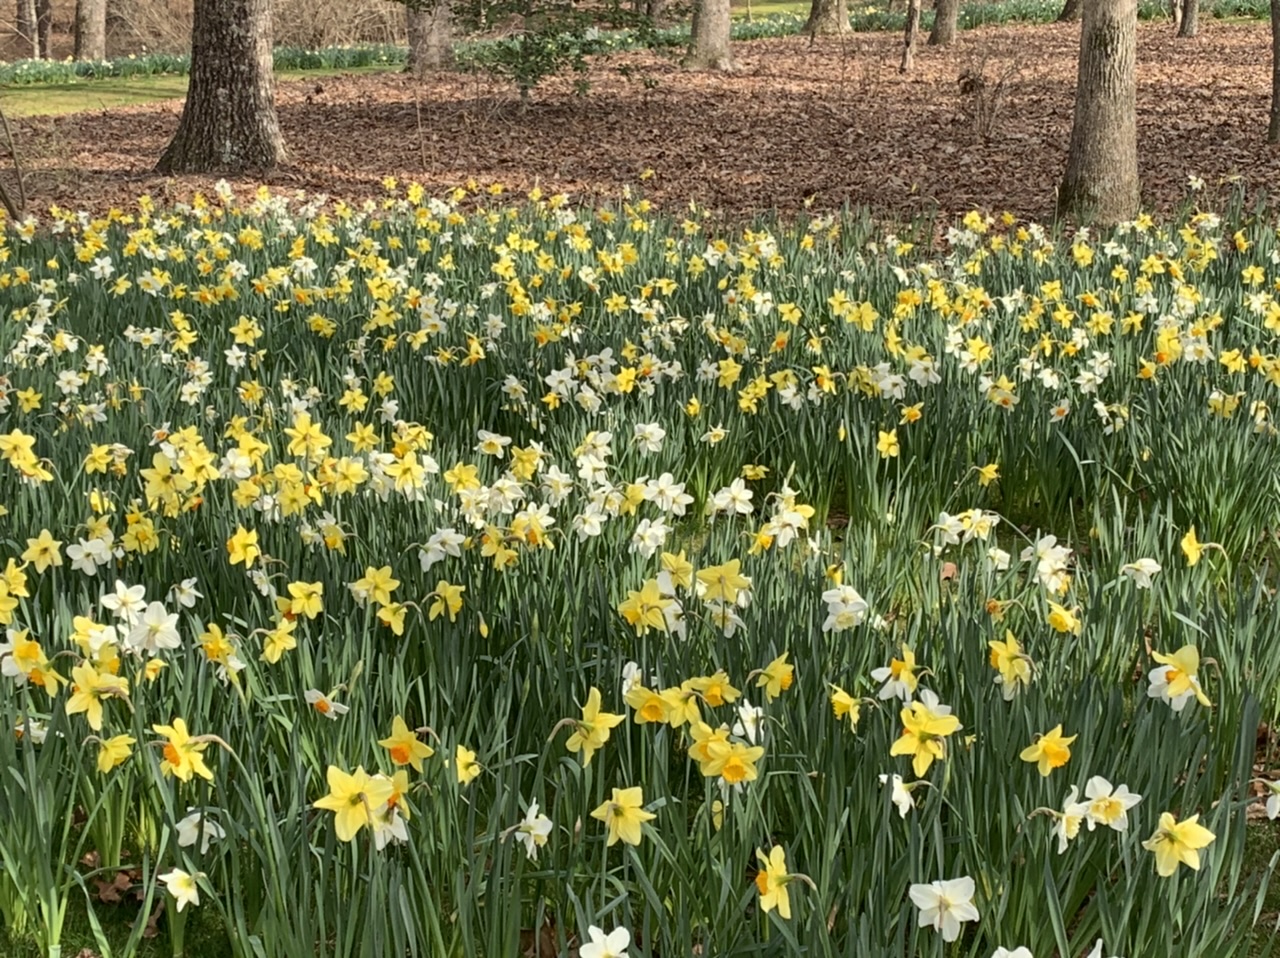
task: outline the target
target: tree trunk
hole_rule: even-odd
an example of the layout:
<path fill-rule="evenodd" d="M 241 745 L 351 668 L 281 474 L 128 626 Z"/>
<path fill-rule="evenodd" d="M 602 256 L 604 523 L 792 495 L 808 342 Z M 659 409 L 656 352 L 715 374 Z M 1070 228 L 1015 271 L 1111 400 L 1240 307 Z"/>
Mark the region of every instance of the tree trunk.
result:
<path fill-rule="evenodd" d="M 100 61 L 106 59 L 106 0 L 78 0 L 76 8 L 75 41 L 74 56 L 78 60 Z"/>
<path fill-rule="evenodd" d="M 1170 12 L 1173 23 L 1174 33 L 1180 33 L 1183 14 L 1183 0 L 1170 0 Z"/>
<path fill-rule="evenodd" d="M 1080 48 L 1074 119 L 1067 165 L 1058 198 L 1058 212 L 1084 222 L 1106 226 L 1135 217 L 1139 206 L 1136 131 L 1136 79 L 1135 75 L 1137 0 L 1085 0 Z"/>
<path fill-rule="evenodd" d="M 197 172 L 230 174 L 271 169 L 284 159 L 285 151 L 274 102 L 274 81 L 272 66 L 271 0 L 196 0 L 192 34 L 192 47 L 189 89 L 178 130 L 156 166 L 161 173 Z"/>
<path fill-rule="evenodd" d="M 18 0 L 16 24 L 16 29 L 21 39 L 30 46 L 32 59 L 38 59 L 40 55 L 39 37 L 37 26 L 37 5 L 36 0 Z"/>
<path fill-rule="evenodd" d="M 684 61 L 685 66 L 695 69 L 726 71 L 732 70 L 733 66 L 730 51 L 731 19 L 729 0 L 697 0 L 693 17 L 690 46 Z"/>
<path fill-rule="evenodd" d="M 836 34 L 851 32 L 847 0 L 812 0 L 810 13 L 804 29 L 810 36 Z"/>
<path fill-rule="evenodd" d="M 53 16 L 51 0 L 37 0 L 36 11 L 37 56 L 47 59 L 51 59 L 51 39 Z"/>
<path fill-rule="evenodd" d="M 935 20 L 928 41 L 928 45 L 941 46 L 948 45 L 954 41 L 956 35 L 959 9 L 959 0 L 936 0 L 935 7 Z"/>
<path fill-rule="evenodd" d="M 1198 30 L 1198 0 L 1182 0 L 1182 16 L 1178 36 L 1184 38 L 1196 37 Z"/>
<path fill-rule="evenodd" d="M 439 0 L 432 9 L 416 10 L 406 7 L 408 34 L 408 52 L 407 71 L 419 77 L 429 72 L 447 69 L 453 64 L 452 18 L 449 3 Z"/>
<path fill-rule="evenodd" d="M 1275 143 L 1280 142 L 1280 0 L 1271 0 L 1270 6 L 1272 41 L 1272 96 L 1268 134 L 1268 142 Z"/>
<path fill-rule="evenodd" d="M 904 38 L 904 47 L 902 60 L 900 66 L 900 73 L 910 72 L 914 64 L 914 56 L 918 39 L 921 8 L 921 0 L 907 0 L 907 19 Z"/>
<path fill-rule="evenodd" d="M 668 0 L 646 0 L 644 13 L 656 26 L 665 14 L 668 4 Z"/>
<path fill-rule="evenodd" d="M 1080 0 L 1065 0 L 1062 10 L 1057 19 L 1057 22 L 1074 22 L 1080 20 L 1081 16 L 1081 4 Z"/>

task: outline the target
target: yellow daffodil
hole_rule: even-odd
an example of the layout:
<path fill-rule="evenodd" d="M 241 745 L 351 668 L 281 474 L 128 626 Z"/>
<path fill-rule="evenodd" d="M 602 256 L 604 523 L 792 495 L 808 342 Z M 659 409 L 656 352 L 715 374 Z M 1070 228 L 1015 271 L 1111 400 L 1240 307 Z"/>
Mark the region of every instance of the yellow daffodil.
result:
<path fill-rule="evenodd" d="M 1170 812 L 1163 812 L 1160 817 L 1157 829 L 1153 835 L 1142 843 L 1144 848 L 1154 853 L 1158 874 L 1162 877 L 1172 876 L 1180 863 L 1198 871 L 1200 867 L 1200 851 L 1214 841 L 1216 836 L 1208 829 L 1198 824 L 1198 814 L 1179 822 Z"/>
<path fill-rule="evenodd" d="M 1021 761 L 1035 763 L 1041 776 L 1046 777 L 1055 769 L 1064 766 L 1071 757 L 1070 746 L 1078 736 L 1063 736 L 1062 725 L 1058 724 L 1049 732 L 1039 736 L 1033 744 L 1023 749 L 1020 754 Z"/>
<path fill-rule="evenodd" d="M 208 740 L 190 736 L 184 719 L 175 717 L 171 725 L 153 725 L 152 730 L 166 738 L 162 753 L 163 757 L 160 766 L 162 773 L 171 774 L 181 781 L 186 782 L 195 774 L 209 781 L 213 781 L 213 773 L 204 762 L 203 753 L 207 747 Z"/>
<path fill-rule="evenodd" d="M 314 803 L 316 808 L 335 812 L 335 833 L 340 842 L 350 842 L 365 825 L 373 826 L 375 814 L 388 803 L 394 791 L 392 781 L 382 776 L 370 776 L 361 766 L 353 773 L 348 773 L 336 766 L 330 765 L 327 769 L 326 776 L 329 793 Z"/>
<path fill-rule="evenodd" d="M 591 817 L 603 822 L 608 830 L 607 846 L 611 846 L 620 841 L 637 847 L 642 839 L 642 824 L 655 819 L 655 815 L 643 809 L 644 800 L 641 787 L 612 788 L 612 797 L 591 812 Z"/>
<path fill-rule="evenodd" d="M 904 729 L 902 734 L 891 746 L 890 755 L 912 755 L 913 771 L 917 777 L 923 777 L 934 761 L 944 759 L 946 754 L 946 738 L 962 727 L 956 717 L 921 700 L 910 704 L 900 712 L 900 716 Z"/>
<path fill-rule="evenodd" d="M 780 845 L 775 845 L 767 856 L 758 848 L 756 853 L 760 868 L 755 877 L 755 882 L 759 893 L 761 909 L 767 913 L 777 909 L 780 918 L 788 921 L 791 917 L 791 907 L 788 886 L 792 879 L 787 870 L 784 848 Z"/>
<path fill-rule="evenodd" d="M 420 774 L 423 769 L 423 760 L 434 756 L 434 749 L 422 742 L 414 731 L 410 730 L 401 715 L 396 715 L 393 721 L 391 735 L 387 738 L 380 740 L 378 744 L 389 751 L 392 762 L 399 766 L 410 765 Z"/>
<path fill-rule="evenodd" d="M 626 716 L 601 711 L 601 693 L 597 688 L 591 687 L 587 701 L 581 710 L 581 719 L 574 722 L 574 731 L 567 741 L 566 746 L 570 752 L 582 752 L 584 767 L 590 764 L 592 757 L 610 738 L 611 730 L 624 721 Z"/>
<path fill-rule="evenodd" d="M 97 767 L 102 774 L 106 774 L 129 758 L 132 753 L 132 747 L 137 741 L 131 736 L 120 734 L 99 743 L 99 752 L 97 758 Z"/>
<path fill-rule="evenodd" d="M 785 651 L 760 671 L 756 681 L 756 688 L 764 688 L 767 701 L 772 702 L 785 690 L 789 689 L 792 685 L 794 680 L 794 666 L 786 661 L 789 653 Z"/>

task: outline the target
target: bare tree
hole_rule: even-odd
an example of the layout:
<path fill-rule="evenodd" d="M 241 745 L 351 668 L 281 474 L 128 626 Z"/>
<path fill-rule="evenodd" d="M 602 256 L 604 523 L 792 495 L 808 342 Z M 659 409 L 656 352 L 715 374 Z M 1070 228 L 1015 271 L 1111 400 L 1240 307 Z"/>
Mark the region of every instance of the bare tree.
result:
<path fill-rule="evenodd" d="M 900 73 L 905 73 L 913 69 L 915 51 L 918 44 L 919 25 L 921 10 L 921 0 L 907 0 L 907 20 L 904 35 L 904 45 L 903 54 L 899 69 Z"/>
<path fill-rule="evenodd" d="M 1275 143 L 1280 142 L 1280 0 L 1271 0 L 1270 5 L 1272 44 L 1272 95 L 1268 136 L 1268 142 Z"/>
<path fill-rule="evenodd" d="M 36 56 L 46 59 L 51 59 L 51 42 L 53 15 L 51 0 L 37 0 L 36 7 Z"/>
<path fill-rule="evenodd" d="M 210 172 L 231 173 L 271 169 L 284 159 L 285 151 L 275 108 L 270 0 L 196 0 L 192 36 L 192 48 L 189 89 L 178 130 L 157 164 L 158 172 Z"/>
<path fill-rule="evenodd" d="M 37 60 L 40 56 L 40 50 L 38 29 L 37 0 L 18 0 L 16 22 L 16 29 L 20 38 L 31 46 L 31 57 Z"/>
<path fill-rule="evenodd" d="M 845 33 L 851 31 L 847 0 L 812 0 L 809 16 L 804 29 L 811 36 L 822 34 L 834 34 Z"/>
<path fill-rule="evenodd" d="M 77 0 L 76 10 L 74 55 L 77 60 L 103 60 L 106 56 L 106 27 L 107 5 L 106 0 Z"/>
<path fill-rule="evenodd" d="M 697 0 L 693 17 L 690 46 L 684 62 L 690 68 L 724 71 L 732 70 L 733 66 L 730 50 L 731 22 L 730 0 Z"/>
<path fill-rule="evenodd" d="M 933 25 L 928 41 L 929 45 L 939 46 L 948 45 L 954 41 L 957 29 L 959 9 L 959 0 L 936 0 L 935 7 L 935 17 Z"/>
<path fill-rule="evenodd" d="M 1198 0 L 1175 0 L 1175 6 L 1180 6 L 1180 14 L 1177 33 L 1179 37 L 1186 38 L 1196 37 L 1198 30 Z"/>
<path fill-rule="evenodd" d="M 1080 0 L 1065 0 L 1062 10 L 1057 19 L 1057 22 L 1074 22 L 1080 20 L 1081 16 L 1081 5 Z"/>
<path fill-rule="evenodd" d="M 452 17 L 449 2 L 441 0 L 431 8 L 415 9 L 406 5 L 408 37 L 408 52 L 407 71 L 417 76 L 423 76 L 428 72 L 446 69 L 452 65 L 453 59 Z"/>
<path fill-rule="evenodd" d="M 1136 128 L 1136 40 L 1137 0 L 1084 0 L 1075 109 L 1068 161 L 1058 197 L 1058 212 L 1080 221 L 1108 225 L 1134 217 L 1139 209 Z"/>

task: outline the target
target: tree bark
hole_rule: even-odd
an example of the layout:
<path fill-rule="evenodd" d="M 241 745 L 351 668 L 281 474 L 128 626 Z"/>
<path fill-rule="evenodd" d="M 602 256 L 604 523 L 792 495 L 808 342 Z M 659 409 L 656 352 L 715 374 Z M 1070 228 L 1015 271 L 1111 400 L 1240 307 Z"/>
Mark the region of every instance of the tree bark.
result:
<path fill-rule="evenodd" d="M 106 0 L 77 0 L 76 13 L 74 57 L 78 60 L 100 61 L 106 59 Z"/>
<path fill-rule="evenodd" d="M 1081 222 L 1106 226 L 1135 217 L 1139 207 L 1136 129 L 1136 79 L 1135 75 L 1137 0 L 1085 0 L 1084 6 L 1073 129 L 1065 175 L 1058 195 L 1058 212 Z"/>
<path fill-rule="evenodd" d="M 1062 10 L 1057 19 L 1057 22 L 1075 22 L 1080 20 L 1081 16 L 1081 4 L 1080 0 L 1065 0 Z"/>
<path fill-rule="evenodd" d="M 899 73 L 907 73 L 913 68 L 915 51 L 917 46 L 921 8 L 921 0 L 907 0 L 907 19 L 904 37 L 904 47 L 902 60 L 900 64 Z"/>
<path fill-rule="evenodd" d="M 668 4 L 668 0 L 647 0 L 644 11 L 646 16 L 656 25 L 664 17 Z"/>
<path fill-rule="evenodd" d="M 1271 0 L 1270 7 L 1272 42 L 1272 96 L 1268 134 L 1268 142 L 1275 143 L 1280 142 L 1280 0 Z"/>
<path fill-rule="evenodd" d="M 46 59 L 51 59 L 51 40 L 53 16 L 51 0 L 37 0 L 36 11 L 37 56 Z"/>
<path fill-rule="evenodd" d="M 453 40 L 451 11 L 448 3 L 443 0 L 439 0 L 433 8 L 418 10 L 406 7 L 408 34 L 408 52 L 407 71 L 418 77 L 430 72 L 448 69 L 453 64 Z"/>
<path fill-rule="evenodd" d="M 157 171 L 164 173 L 194 172 L 231 174 L 271 169 L 284 159 L 285 151 L 274 102 L 274 80 L 272 68 L 271 0 L 196 0 L 192 34 L 192 51 L 188 94 L 177 132 L 158 162 Z"/>
<path fill-rule="evenodd" d="M 954 41 L 957 29 L 959 9 L 959 0 L 936 0 L 935 7 L 935 20 L 928 41 L 928 45 L 939 46 L 948 45 Z"/>
<path fill-rule="evenodd" d="M 40 55 L 39 37 L 37 25 L 37 5 L 36 0 L 18 0 L 16 23 L 16 28 L 20 38 L 30 45 L 32 51 L 31 55 L 33 59 L 38 59 Z"/>
<path fill-rule="evenodd" d="M 812 0 L 809 16 L 804 29 L 810 36 L 839 34 L 851 31 L 847 0 Z"/>
<path fill-rule="evenodd" d="M 697 0 L 693 17 L 690 46 L 684 61 L 685 66 L 695 69 L 730 71 L 733 67 L 730 51 L 731 19 L 729 0 Z"/>
<path fill-rule="evenodd" d="M 1177 35 L 1182 38 L 1188 38 L 1195 37 L 1198 32 L 1198 0 L 1181 0 L 1181 8 L 1182 12 L 1181 21 Z"/>

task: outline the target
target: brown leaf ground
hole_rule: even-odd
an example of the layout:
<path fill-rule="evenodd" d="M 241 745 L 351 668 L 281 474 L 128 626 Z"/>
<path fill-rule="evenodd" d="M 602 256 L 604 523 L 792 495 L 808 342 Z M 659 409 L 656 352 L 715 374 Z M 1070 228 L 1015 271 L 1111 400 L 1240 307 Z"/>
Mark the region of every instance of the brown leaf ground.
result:
<path fill-rule="evenodd" d="M 417 83 L 402 75 L 365 75 L 280 84 L 279 113 L 293 159 L 266 180 L 276 189 L 300 188 L 358 199 L 378 192 L 380 178 L 391 173 L 440 189 L 469 179 L 569 191 L 580 196 L 616 195 L 648 168 L 655 172 L 644 193 L 674 209 L 691 199 L 733 215 L 765 209 L 795 210 L 810 196 L 818 209 L 853 203 L 900 215 L 935 206 L 950 212 L 976 206 L 1044 219 L 1050 215 L 1070 133 L 1078 26 L 990 27 L 962 33 L 951 49 L 922 48 L 912 75 L 897 74 L 898 35 L 866 34 L 817 42 L 797 37 L 735 44 L 740 71 L 728 76 L 680 71 L 673 58 L 650 53 L 628 54 L 593 65 L 588 96 L 575 96 L 571 77 L 550 82 L 525 105 L 500 84 L 470 75 L 444 76 Z M 1269 34 L 1267 24 L 1207 22 L 1199 39 L 1176 40 L 1165 22 L 1139 26 L 1138 111 L 1144 202 L 1165 208 L 1182 198 L 1189 172 L 1214 185 L 1237 176 L 1250 191 L 1280 188 L 1280 150 L 1264 143 L 1269 97 Z M 141 194 L 178 195 L 209 184 L 198 178 L 166 181 L 149 170 L 178 123 L 179 101 L 21 122 L 18 127 L 34 166 L 34 204 L 100 208 Z M 1002 76 L 1006 78 L 986 137 L 973 119 L 974 99 L 961 93 L 959 77 L 981 65 L 989 91 Z"/>

